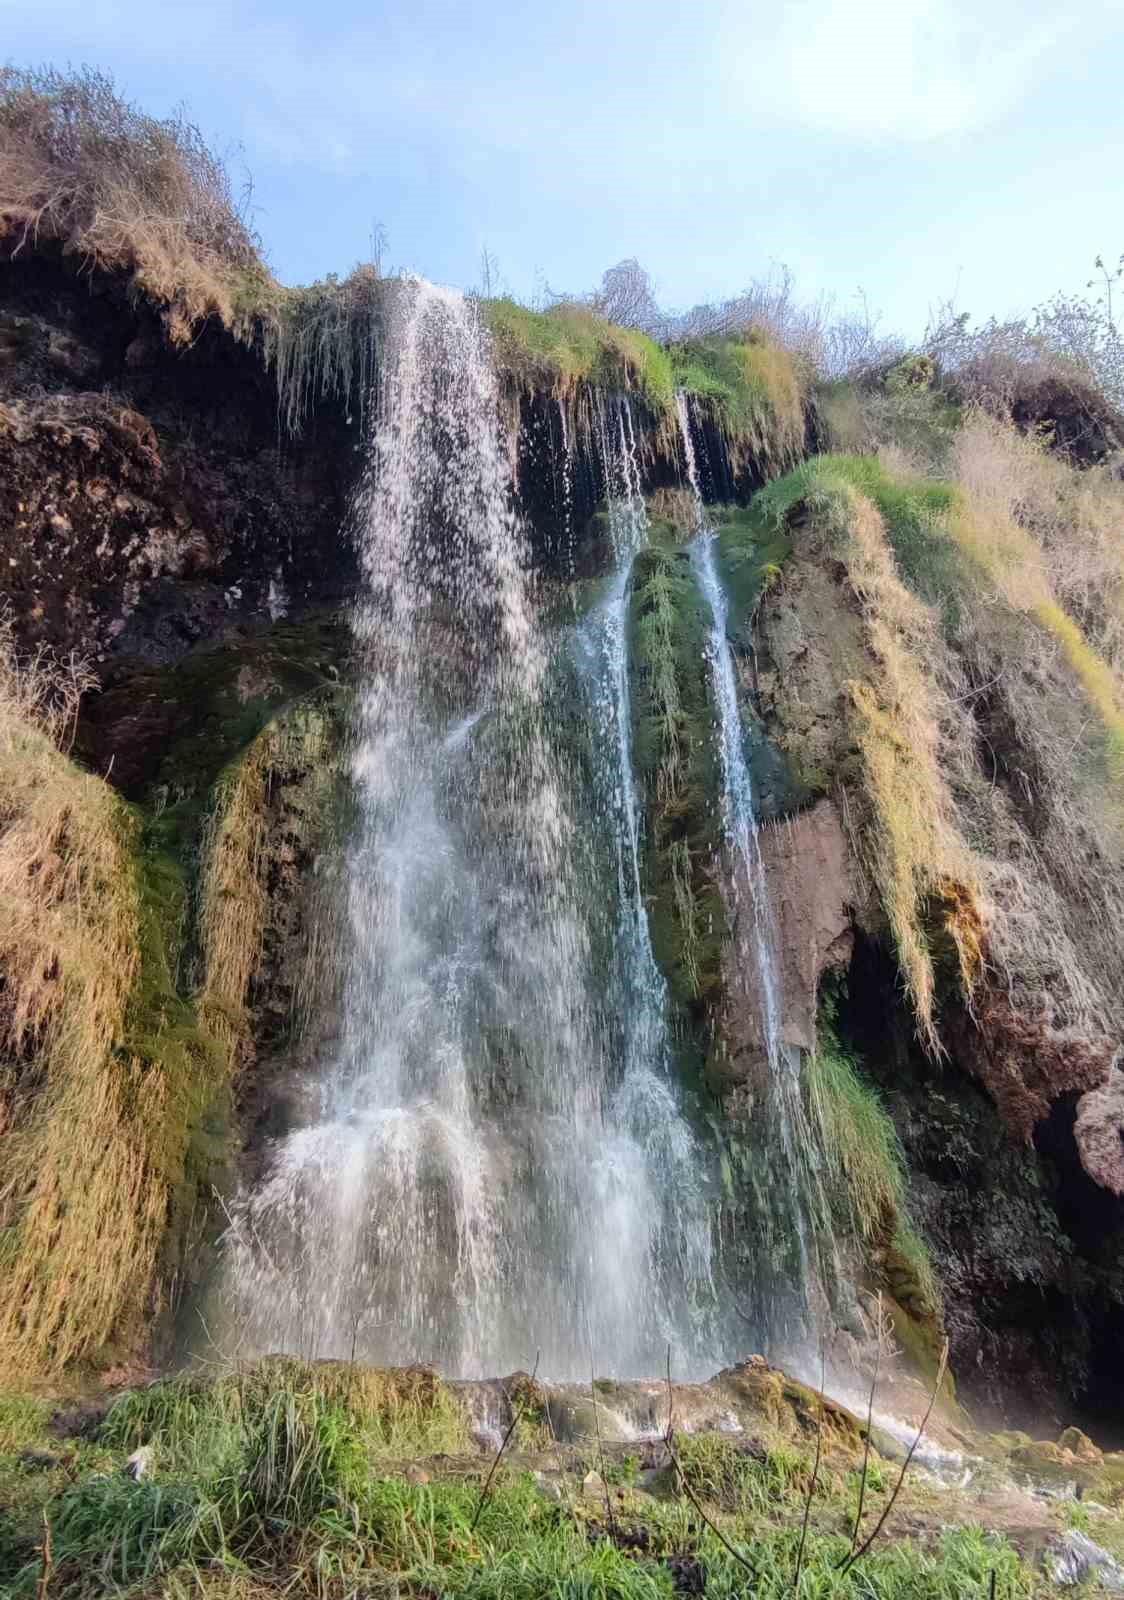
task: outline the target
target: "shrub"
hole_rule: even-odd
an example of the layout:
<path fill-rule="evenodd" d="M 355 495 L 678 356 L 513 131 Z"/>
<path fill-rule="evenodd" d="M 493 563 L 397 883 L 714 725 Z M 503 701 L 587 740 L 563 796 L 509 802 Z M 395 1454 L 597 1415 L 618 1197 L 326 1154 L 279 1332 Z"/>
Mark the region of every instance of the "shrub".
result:
<path fill-rule="evenodd" d="M 101 268 L 122 272 L 161 309 L 172 342 L 187 343 L 202 320 L 214 315 L 232 329 L 246 329 L 252 315 L 276 288 L 259 256 L 257 239 L 233 198 L 226 168 L 207 146 L 199 130 L 181 114 L 158 121 L 121 99 L 109 77 L 94 71 L 24 70 L 9 66 L 0 69 L 0 237 L 14 254 L 32 241 L 49 241 Z"/>

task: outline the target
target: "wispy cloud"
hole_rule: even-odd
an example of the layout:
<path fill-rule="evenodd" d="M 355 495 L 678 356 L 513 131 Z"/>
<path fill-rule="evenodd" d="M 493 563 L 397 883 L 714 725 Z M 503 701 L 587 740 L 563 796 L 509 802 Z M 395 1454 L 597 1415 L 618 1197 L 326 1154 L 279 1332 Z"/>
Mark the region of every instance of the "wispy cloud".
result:
<path fill-rule="evenodd" d="M 1065 11 L 1044 0 L 796 0 L 788 0 L 774 26 L 743 40 L 727 57 L 727 92 L 743 96 L 744 113 L 849 137 L 924 140 L 969 132 L 999 120 L 1027 95 L 1050 66 L 1060 45 L 1082 29 L 1097 33 L 1106 13 L 1097 0 L 1078 0 Z"/>

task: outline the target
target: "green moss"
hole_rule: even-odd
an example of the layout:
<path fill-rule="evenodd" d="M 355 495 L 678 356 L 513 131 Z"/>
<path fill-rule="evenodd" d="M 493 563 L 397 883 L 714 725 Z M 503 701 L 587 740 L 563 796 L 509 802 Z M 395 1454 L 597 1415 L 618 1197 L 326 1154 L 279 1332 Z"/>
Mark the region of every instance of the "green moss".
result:
<path fill-rule="evenodd" d="M 695 583 L 686 552 L 652 547 L 638 556 L 633 572 L 631 602 L 631 642 L 634 667 L 633 706 L 634 732 L 633 754 L 648 816 L 643 865 L 653 947 L 676 1000 L 693 1007 L 713 995 L 719 982 L 721 951 L 726 929 L 725 912 L 717 878 L 718 812 L 714 802 L 720 783 L 712 737 L 706 650 L 709 614 Z"/>
<path fill-rule="evenodd" d="M 675 402 L 675 385 L 671 362 L 666 351 L 644 334 L 612 324 L 585 307 L 561 302 L 545 311 L 534 311 L 509 298 L 482 301 L 483 313 L 492 331 L 499 370 L 525 388 L 549 388 L 568 395 L 580 384 L 635 391 L 656 417 L 671 417 Z"/>
<path fill-rule="evenodd" d="M 122 721 L 132 735 L 123 753 L 130 764 L 115 776 L 126 794 L 143 805 L 147 813 L 146 840 L 149 847 L 173 855 L 190 868 L 197 852 L 200 830 L 219 774 L 276 716 L 308 695 L 336 692 L 351 641 L 339 619 L 321 617 L 298 623 L 280 622 L 258 637 L 186 658 L 174 666 L 137 672 L 99 697 L 95 711 L 99 728 L 111 730 Z M 93 727 L 81 728 L 76 753 L 90 758 L 98 746 Z"/>
<path fill-rule="evenodd" d="M 164 1283 L 178 1280 L 190 1260 L 219 1175 L 231 1152 L 231 1091 L 234 1066 L 222 1041 L 215 1037 L 180 987 L 185 939 L 189 925 L 189 888 L 183 867 L 176 858 L 146 845 L 143 827 L 138 818 L 136 868 L 141 911 L 139 980 L 128 1007 L 122 1050 L 149 1075 L 159 1073 L 163 1084 L 160 1121 L 146 1124 L 146 1161 L 166 1186 L 168 1197 L 167 1221 L 159 1271 Z"/>
<path fill-rule="evenodd" d="M 790 537 L 757 510 L 759 495 L 751 507 L 726 506 L 713 508 L 709 513 L 717 531 L 717 552 L 719 571 L 728 602 L 728 621 L 730 634 L 735 643 L 747 648 L 752 645 L 753 620 L 760 600 L 778 580 L 792 548 Z"/>
<path fill-rule="evenodd" d="M 735 466 L 747 459 L 763 474 L 782 469 L 798 459 L 805 445 L 805 383 L 793 357 L 753 328 L 741 336 L 715 336 L 672 344 L 668 352 L 676 387 L 691 396 L 698 408 L 708 415 L 723 436 Z"/>

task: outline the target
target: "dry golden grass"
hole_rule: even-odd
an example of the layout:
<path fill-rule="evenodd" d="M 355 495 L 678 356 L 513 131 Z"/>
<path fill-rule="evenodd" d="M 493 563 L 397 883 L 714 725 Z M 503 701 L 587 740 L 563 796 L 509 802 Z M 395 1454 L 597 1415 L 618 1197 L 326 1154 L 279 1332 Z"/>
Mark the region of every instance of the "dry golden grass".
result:
<path fill-rule="evenodd" d="M 964 992 L 969 993 L 979 969 L 983 928 L 980 886 L 971 856 L 956 826 L 954 801 L 944 774 L 943 729 L 948 716 L 947 699 L 931 667 L 939 652 L 934 616 L 899 579 L 883 521 L 872 501 L 852 487 L 839 485 L 818 506 L 847 575 L 846 580 L 861 609 L 872 670 L 846 684 L 850 721 L 861 761 L 862 779 L 852 816 L 859 820 L 854 833 L 859 856 L 877 890 L 892 933 L 920 1033 L 930 1050 L 939 1048 L 934 1022 L 934 945 L 943 937 L 952 943 Z"/>
<path fill-rule="evenodd" d="M 6 637 L 0 639 L 0 1057 L 5 1158 L 0 1190 L 0 1220 L 11 1232 L 5 1254 L 5 1293 L 0 1310 L 0 1361 L 14 1368 L 58 1366 L 107 1339 L 147 1289 L 165 1215 L 166 1197 L 146 1158 L 145 1129 L 160 1115 L 163 1086 L 124 1051 L 127 1007 L 139 972 L 141 908 L 134 859 L 133 824 L 122 802 L 104 782 L 75 768 L 54 742 L 69 727 L 82 670 L 72 663 L 58 670 L 45 657 L 20 662 Z"/>
<path fill-rule="evenodd" d="M 249 1028 L 248 1002 L 252 980 L 260 965 L 269 904 L 263 852 L 271 823 L 270 792 L 278 777 L 295 764 L 301 770 L 327 770 L 334 750 L 328 724 L 314 707 L 297 710 L 267 725 L 221 780 L 203 842 L 199 913 L 199 931 L 203 967 L 198 999 L 201 1016 L 234 1060 Z M 317 959 L 314 928 L 309 935 L 309 961 Z"/>
<path fill-rule="evenodd" d="M 171 341 L 186 344 L 204 319 L 215 316 L 231 329 L 247 331 L 250 314 L 275 299 L 279 290 L 260 260 L 257 240 L 235 204 L 224 165 L 207 147 L 198 129 L 181 115 L 157 121 L 121 100 L 108 76 L 92 71 L 20 70 L 10 66 L 0 69 L 0 238 L 13 255 L 39 241 L 51 241 L 99 268 L 127 273 L 133 284 L 161 308 Z"/>

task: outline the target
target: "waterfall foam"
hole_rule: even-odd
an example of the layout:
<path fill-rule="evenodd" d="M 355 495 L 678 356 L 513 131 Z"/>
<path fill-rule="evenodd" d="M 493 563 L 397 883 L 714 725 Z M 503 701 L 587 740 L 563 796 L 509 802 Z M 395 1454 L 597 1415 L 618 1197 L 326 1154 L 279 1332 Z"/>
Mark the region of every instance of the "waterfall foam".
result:
<path fill-rule="evenodd" d="M 531 606 L 488 339 L 472 301 L 417 279 L 404 281 L 392 310 L 388 361 L 355 520 L 367 589 L 353 619 L 362 668 L 352 762 L 358 819 L 348 861 L 350 945 L 339 1041 L 319 1084 L 319 1116 L 276 1142 L 264 1177 L 235 1203 L 226 1240 L 225 1297 L 238 1347 L 389 1362 L 424 1361 L 465 1377 L 532 1364 L 557 1378 L 587 1374 L 591 1358 L 620 1375 L 660 1369 L 670 1339 L 677 1368 L 705 1366 L 704 1322 L 712 1303 L 709 1215 L 690 1128 L 680 1113 L 669 1065 L 661 981 L 652 956 L 640 888 L 627 695 L 625 545 L 639 537 L 639 489 L 628 408 L 616 413 L 610 510 L 622 542 L 600 650 L 608 739 L 597 747 L 617 819 L 618 909 L 623 942 L 607 1008 L 597 997 L 567 777 L 543 713 L 551 660 Z"/>

